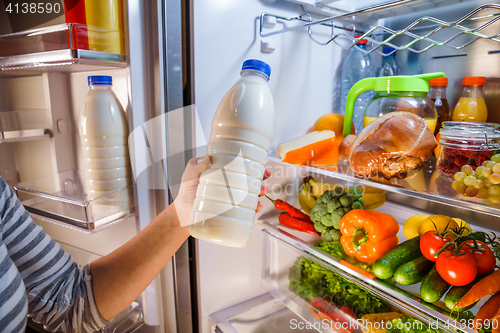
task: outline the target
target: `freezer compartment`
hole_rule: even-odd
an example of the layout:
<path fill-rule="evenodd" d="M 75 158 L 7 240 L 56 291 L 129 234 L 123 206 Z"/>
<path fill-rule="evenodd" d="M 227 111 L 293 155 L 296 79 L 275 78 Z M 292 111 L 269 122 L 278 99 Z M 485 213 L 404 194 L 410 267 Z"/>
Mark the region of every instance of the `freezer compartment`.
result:
<path fill-rule="evenodd" d="M 0 111 L 0 143 L 24 141 L 37 139 L 48 138 L 50 137 L 47 128 L 49 128 L 49 122 L 47 110 L 37 109 L 25 109 L 27 110 L 7 111 Z"/>
<path fill-rule="evenodd" d="M 346 314 L 352 310 L 358 321 L 358 326 L 354 331 L 372 332 L 376 325 L 381 328 L 380 320 L 384 318 L 393 324 L 411 322 L 406 325 L 426 325 L 432 329 L 448 332 L 457 329 L 470 333 L 474 331 L 467 326 L 469 317 L 458 317 L 457 313 L 450 314 L 442 303 L 429 304 L 422 301 L 418 295 L 418 285 L 409 286 L 410 288 L 403 289 L 391 281 L 378 279 L 369 272 L 369 266 L 364 266 L 346 259 L 342 260 L 325 251 L 326 247 L 316 247 L 318 239 L 311 242 L 302 240 L 296 233 L 292 234 L 265 221 L 263 233 L 263 249 L 262 278 L 265 286 L 273 296 L 301 317 L 310 322 L 319 325 L 333 317 L 342 322 L 355 323 L 355 318 Z M 326 308 L 329 315 L 320 314 L 318 310 Z M 352 331 L 356 326 L 346 325 Z M 374 314 L 380 314 L 378 318 L 370 317 Z M 392 320 L 399 315 L 401 320 Z M 393 328 L 389 326 L 380 332 Z M 347 332 L 344 328 L 336 331 Z"/>
<path fill-rule="evenodd" d="M 259 332 L 274 333 L 290 333 L 299 331 L 306 333 L 319 332 L 308 324 L 309 323 L 290 310 L 282 303 L 273 297 L 270 293 L 267 293 L 241 303 L 211 314 L 209 315 L 215 325 L 212 332 L 221 333 L 255 333 Z"/>
<path fill-rule="evenodd" d="M 134 211 L 132 186 L 111 192 L 98 198 L 92 199 L 87 199 L 86 185 L 83 171 L 77 170 L 68 171 L 33 180 L 20 183 L 14 186 L 17 195 L 27 210 L 36 217 L 46 221 L 70 227 L 86 233 L 93 233 L 111 225 L 119 222 L 133 215 Z"/>
<path fill-rule="evenodd" d="M 57 25 L 14 33 L 0 36 L 0 73 L 6 75 L 10 73 L 15 75 L 51 71 L 73 72 L 82 71 L 102 70 L 104 66 L 114 68 L 125 68 L 125 55 L 109 53 L 112 43 L 123 43 L 124 34 L 118 31 L 72 23 Z"/>

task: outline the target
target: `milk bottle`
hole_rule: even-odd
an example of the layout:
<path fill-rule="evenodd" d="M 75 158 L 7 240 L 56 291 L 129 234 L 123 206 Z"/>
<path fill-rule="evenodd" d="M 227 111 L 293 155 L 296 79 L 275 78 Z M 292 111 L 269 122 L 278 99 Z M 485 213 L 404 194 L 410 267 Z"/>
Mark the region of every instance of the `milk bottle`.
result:
<path fill-rule="evenodd" d="M 191 215 L 189 229 L 192 236 L 201 240 L 232 247 L 242 247 L 246 245 L 251 235 L 257 204 L 268 152 L 274 131 L 274 102 L 268 84 L 271 69 L 269 65 L 262 61 L 251 59 L 243 63 L 241 77 L 222 99 L 214 116 L 207 153 L 211 157 L 212 165 L 201 175 Z"/>
<path fill-rule="evenodd" d="M 112 81 L 112 76 L 88 76 L 88 83 L 90 90 L 86 97 L 80 113 L 79 124 L 79 129 L 84 160 L 83 162 L 86 181 L 88 199 L 94 199 L 113 191 L 127 187 L 132 184 L 131 177 L 127 138 L 129 133 L 126 115 L 118 99 L 111 89 Z M 121 199 L 128 208 L 129 194 L 125 193 Z"/>

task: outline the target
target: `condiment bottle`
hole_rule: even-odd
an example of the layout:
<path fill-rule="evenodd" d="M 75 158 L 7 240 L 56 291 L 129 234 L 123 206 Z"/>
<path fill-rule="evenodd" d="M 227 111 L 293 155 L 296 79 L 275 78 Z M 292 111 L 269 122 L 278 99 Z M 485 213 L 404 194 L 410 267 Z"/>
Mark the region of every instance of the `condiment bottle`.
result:
<path fill-rule="evenodd" d="M 462 81 L 463 88 L 461 97 L 454 109 L 452 117 L 452 121 L 482 122 L 486 122 L 488 113 L 484 97 L 484 86 L 486 82 L 486 78 L 481 76 L 475 77 L 469 76 L 471 77 L 464 77 Z"/>
<path fill-rule="evenodd" d="M 448 79 L 443 77 L 444 78 L 436 78 L 430 80 L 430 88 L 429 92 L 427 96 L 433 101 L 436 108 L 437 114 L 437 122 L 434 134 L 437 135 L 444 121 L 449 121 L 451 116 L 450 111 L 449 105 L 447 101 L 446 92 L 446 88 L 448 83 Z"/>
<path fill-rule="evenodd" d="M 202 173 L 190 217 L 189 231 L 194 238 L 213 243 L 233 247 L 244 247 L 249 240 L 254 224 L 254 217 L 268 153 L 274 132 L 274 103 L 268 83 L 271 69 L 268 64 L 260 60 L 250 59 L 243 62 L 241 77 L 227 93 L 221 101 L 214 115 L 207 152 L 212 161 L 211 167 Z"/>

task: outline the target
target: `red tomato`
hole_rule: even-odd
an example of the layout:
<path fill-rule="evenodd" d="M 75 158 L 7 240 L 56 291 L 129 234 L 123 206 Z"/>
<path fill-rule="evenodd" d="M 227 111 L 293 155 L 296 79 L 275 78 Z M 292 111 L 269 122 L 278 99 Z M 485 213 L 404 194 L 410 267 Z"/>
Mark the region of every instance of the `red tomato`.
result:
<path fill-rule="evenodd" d="M 357 327 L 356 315 L 355 315 L 354 311 L 347 306 L 345 305 L 340 307 L 340 311 L 336 311 L 328 316 L 333 322 L 331 323 L 331 327 L 338 332 L 347 332 L 352 333 Z"/>
<path fill-rule="evenodd" d="M 340 308 L 340 310 L 344 312 L 346 314 L 351 317 L 355 320 L 357 319 L 357 317 L 355 313 L 351 308 L 346 305 L 342 305 Z"/>
<path fill-rule="evenodd" d="M 476 261 L 470 251 L 461 250 L 459 255 L 455 255 L 448 251 L 445 251 L 440 254 L 436 262 L 436 268 L 439 274 L 445 281 L 454 286 L 463 286 L 472 282 L 475 278 L 477 274 L 477 268 Z"/>
<path fill-rule="evenodd" d="M 420 248 L 422 253 L 427 259 L 435 262 L 438 259 L 433 256 L 447 243 L 450 242 L 450 239 L 442 237 L 435 232 L 437 231 L 428 231 L 421 237 L 420 244 Z"/>
<path fill-rule="evenodd" d="M 469 246 L 468 249 L 473 255 L 476 261 L 477 267 L 477 273 L 482 275 L 490 273 L 494 269 L 496 265 L 496 260 L 495 256 L 492 251 L 488 246 L 483 246 L 481 249 L 485 251 L 476 250 L 472 251 L 472 250 Z M 462 248 L 467 251 L 466 246 L 467 245 L 474 246 L 474 240 L 469 240 L 464 243 L 467 244 Z M 476 241 L 478 245 L 483 245 L 484 243 L 480 241 Z"/>

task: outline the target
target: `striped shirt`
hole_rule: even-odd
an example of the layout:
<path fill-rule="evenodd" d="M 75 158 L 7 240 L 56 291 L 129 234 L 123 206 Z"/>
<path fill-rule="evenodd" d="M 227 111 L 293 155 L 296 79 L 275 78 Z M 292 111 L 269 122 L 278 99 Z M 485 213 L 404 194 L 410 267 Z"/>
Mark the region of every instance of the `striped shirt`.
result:
<path fill-rule="evenodd" d="M 108 324 L 100 315 L 94 302 L 89 264 L 80 268 L 69 255 L 37 225 L 33 221 L 11 189 L 0 176 L 0 333 L 24 332 L 28 315 L 36 322 L 44 325 L 45 329 L 49 331 L 76 332 L 93 332 Z"/>

